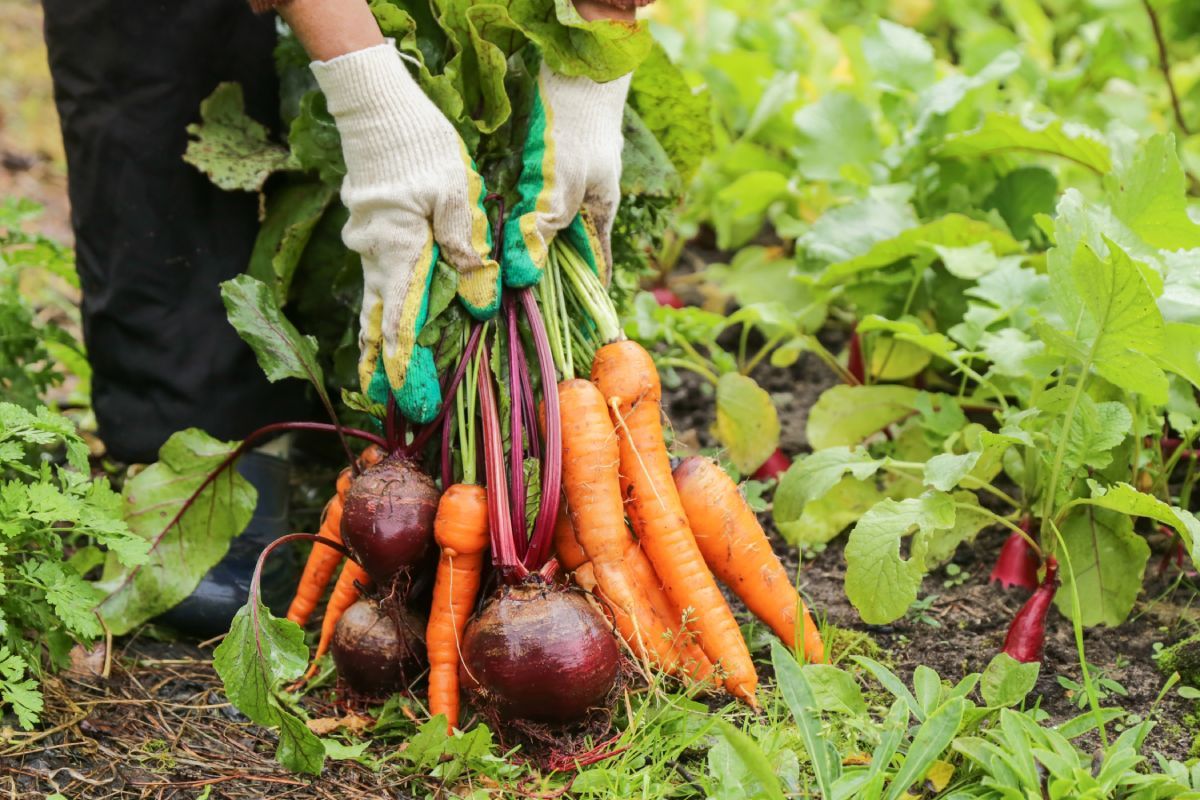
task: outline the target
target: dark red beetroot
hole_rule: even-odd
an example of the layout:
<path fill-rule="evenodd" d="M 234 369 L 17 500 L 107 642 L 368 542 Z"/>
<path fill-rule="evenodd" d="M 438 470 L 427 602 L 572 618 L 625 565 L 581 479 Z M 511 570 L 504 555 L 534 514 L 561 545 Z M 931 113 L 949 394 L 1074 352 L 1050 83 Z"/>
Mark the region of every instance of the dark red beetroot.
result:
<path fill-rule="evenodd" d="M 610 626 L 582 595 L 553 585 L 528 583 L 503 587 L 468 625 L 463 636 L 463 661 L 460 665 L 460 682 L 471 695 L 477 707 L 496 710 L 502 718 L 554 723 L 570 722 L 582 718 L 590 708 L 603 707 L 619 672 L 618 649 Z"/>
<path fill-rule="evenodd" d="M 684 308 L 686 304 L 674 291 L 664 286 L 651 288 L 651 293 L 659 305 L 677 309 Z"/>
<path fill-rule="evenodd" d="M 357 693 L 373 697 L 385 696 L 400 690 L 422 673 L 426 664 L 424 633 L 427 621 L 397 603 L 384 610 L 375 600 L 361 599 L 349 608 L 338 621 L 332 642 L 332 654 L 339 676 Z"/>
<path fill-rule="evenodd" d="M 757 470 L 753 473 L 752 477 L 756 480 L 764 481 L 777 478 L 789 469 L 793 460 L 778 447 Z"/>
<path fill-rule="evenodd" d="M 439 493 L 433 480 L 412 461 L 401 455 L 393 455 L 363 473 L 351 483 L 344 502 L 341 526 L 343 540 L 379 587 L 390 587 L 399 575 L 420 565 L 430 547 Z"/>
<path fill-rule="evenodd" d="M 1016 660 L 1023 663 L 1041 662 L 1045 638 L 1045 617 L 1057 591 L 1057 560 L 1051 555 L 1047 560 L 1046 572 L 1042 582 L 1014 617 L 1006 636 L 1003 651 Z"/>

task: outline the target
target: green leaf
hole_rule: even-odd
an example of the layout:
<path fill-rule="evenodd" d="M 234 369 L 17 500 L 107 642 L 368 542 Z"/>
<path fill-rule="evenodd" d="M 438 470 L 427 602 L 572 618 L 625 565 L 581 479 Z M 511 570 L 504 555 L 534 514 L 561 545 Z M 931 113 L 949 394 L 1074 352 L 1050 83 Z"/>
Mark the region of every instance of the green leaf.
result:
<path fill-rule="evenodd" d="M 13 653 L 7 645 L 0 645 L 0 699 L 12 708 L 22 729 L 31 730 L 39 720 L 43 705 L 43 699 L 36 680 L 28 675 L 29 668 L 27 663 L 18 653 Z"/>
<path fill-rule="evenodd" d="M 747 475 L 757 469 L 779 447 L 780 425 L 775 407 L 769 394 L 759 386 L 752 378 L 735 373 L 726 373 L 719 378 L 716 393 L 716 436 L 727 451 L 730 459 L 740 472 Z"/>
<path fill-rule="evenodd" d="M 927 493 L 917 497 L 900 501 L 884 500 L 862 516 L 850 534 L 845 550 L 847 566 L 845 584 L 848 597 L 868 624 L 885 624 L 901 617 L 916 599 L 918 590 L 926 572 L 925 555 L 932 532 L 951 528 L 956 521 L 953 499 L 944 493 Z M 901 540 L 912 533 L 907 559 L 901 556 Z"/>
<path fill-rule="evenodd" d="M 1186 544 L 1193 562 L 1200 563 L 1200 522 L 1192 512 L 1169 504 L 1152 495 L 1139 491 L 1128 483 L 1116 483 L 1106 488 L 1090 478 L 1088 484 L 1092 496 L 1081 501 L 1092 505 L 1129 515 L 1150 518 L 1175 530 Z"/>
<path fill-rule="evenodd" d="M 873 476 L 883 463 L 871 457 L 864 449 L 836 446 L 824 449 L 795 460 L 781 479 L 775 495 L 775 512 L 777 520 L 786 521 L 798 517 L 805 505 L 823 497 L 848 474 L 861 481 Z"/>
<path fill-rule="evenodd" d="M 830 541 L 849 525 L 855 522 L 868 510 L 886 496 L 871 480 L 860 480 L 847 475 L 818 498 L 799 504 L 803 499 L 803 491 L 793 491 L 794 481 L 785 493 L 783 481 L 776 491 L 773 509 L 776 524 L 782 536 L 794 545 L 818 545 Z"/>
<path fill-rule="evenodd" d="M 248 275 L 242 274 L 221 284 L 221 294 L 231 323 L 254 351 L 260 365 L 269 381 L 274 382 L 284 378 L 299 378 L 308 380 L 318 392 L 324 393 L 324 376 L 317 359 L 318 340 L 310 336 L 302 336 L 283 314 L 270 289 L 263 283 Z"/>
<path fill-rule="evenodd" d="M 1105 180 L 1113 211 L 1118 218 L 1149 245 L 1166 250 L 1176 250 L 1200 247 L 1200 226 L 1189 216 L 1186 177 L 1176 152 L 1174 136 L 1168 133 L 1155 135 L 1139 143 L 1130 162 Z"/>
<path fill-rule="evenodd" d="M 994 657 L 983 672 L 980 682 L 980 689 L 983 699 L 992 708 L 1016 706 L 1034 689 L 1040 670 L 1040 662 L 1026 663 L 1018 662 L 1006 653 L 1001 652 Z"/>
<path fill-rule="evenodd" d="M 927 485 L 941 491 L 949 491 L 957 486 L 961 480 L 971 473 L 980 458 L 980 452 L 969 452 L 961 455 L 951 454 L 939 454 L 925 463 L 924 480 Z"/>
<path fill-rule="evenodd" d="M 271 287 L 281 307 L 285 302 L 294 276 L 315 229 L 336 195 L 336 186 L 322 182 L 316 184 L 311 180 L 289 180 L 273 188 L 267 203 L 267 210 L 252 251 L 247 273 Z"/>
<path fill-rule="evenodd" d="M 275 618 L 257 598 L 252 598 L 235 616 L 229 632 L 214 652 L 213 666 L 221 678 L 229 701 L 256 724 L 280 729 L 276 757 L 289 770 L 319 775 L 325 758 L 325 749 L 320 739 L 310 731 L 304 721 L 286 709 L 277 695 L 282 684 L 299 678 L 307 667 L 308 652 L 302 627 L 289 620 Z"/>
<path fill-rule="evenodd" d="M 962 491 L 952 494 L 956 505 L 954 525 L 948 529 L 938 529 L 931 532 L 925 557 L 926 567 L 931 570 L 948 562 L 963 543 L 973 541 L 981 531 L 994 523 L 994 518 L 988 515 L 980 505 L 977 497 L 973 492 Z"/>
<path fill-rule="evenodd" d="M 894 186 L 872 187 L 865 198 L 832 209 L 823 214 L 797 242 L 798 247 L 814 259 L 831 262 L 844 262 L 862 256 L 879 244 L 899 236 L 904 231 L 917 225 L 917 218 L 909 201 L 912 193 L 911 186 Z"/>
<path fill-rule="evenodd" d="M 626 106 L 622 126 L 624 143 L 622 153 L 621 192 L 625 195 L 644 195 L 669 198 L 680 194 L 682 187 L 679 174 L 658 140 L 632 108 Z"/>
<path fill-rule="evenodd" d="M 718 246 L 723 249 L 732 249 L 747 243 L 761 228 L 769 207 L 779 199 L 786 196 L 789 190 L 789 178 L 774 171 L 757 170 L 742 174 L 719 190 L 714 197 L 713 223 L 717 233 Z"/>
<path fill-rule="evenodd" d="M 26 580 L 40 586 L 45 594 L 45 598 L 65 627 L 76 635 L 87 638 L 101 636 L 103 630 L 94 611 L 96 605 L 105 595 L 71 570 L 67 569 L 59 562 L 46 560 L 31 560 L 20 563 L 21 571 Z"/>
<path fill-rule="evenodd" d="M 1053 173 L 1041 167 L 1020 167 L 1005 174 L 997 183 L 985 201 L 985 207 L 998 211 L 1015 237 L 1022 239 L 1029 239 L 1037 229 L 1034 217 L 1040 214 L 1052 215 L 1058 195 L 1058 183 Z"/>
<path fill-rule="evenodd" d="M 701 163 L 713 151 L 714 133 L 711 118 L 711 100 L 707 88 L 693 89 L 681 71 L 670 59 L 661 45 L 655 43 L 632 76 L 628 102 L 638 114 L 648 130 L 653 134 L 670 160 L 684 185 L 691 181 Z"/>
<path fill-rule="evenodd" d="M 801 668 L 817 704 L 817 709 L 856 716 L 865 715 L 869 710 L 857 681 L 851 673 L 830 664 L 805 664 Z"/>
<path fill-rule="evenodd" d="M 771 660 L 780 691 L 800 731 L 819 788 L 823 797 L 833 798 L 833 785 L 840 774 L 840 760 L 832 745 L 823 734 L 817 699 L 800 665 L 781 643 L 773 640 L 771 644 Z"/>
<path fill-rule="evenodd" d="M 850 94 L 842 92 L 831 92 L 796 112 L 794 119 L 796 134 L 793 150 L 801 174 L 810 180 L 831 181 L 842 179 L 846 167 L 861 169 L 880 158 L 882 150 L 868 110 Z"/>
<path fill-rule="evenodd" d="M 1200 388 L 1200 325 L 1175 322 L 1164 325 L 1164 349 L 1157 357 L 1158 364 L 1165 369 L 1178 375 L 1191 383 L 1195 387 Z"/>
<path fill-rule="evenodd" d="M 720 738 L 709 751 L 708 758 L 709 769 L 718 784 L 716 797 L 720 800 L 739 798 L 759 800 L 784 800 L 783 790 L 769 760 L 755 741 L 723 719 L 717 719 L 715 729 Z"/>
<path fill-rule="evenodd" d="M 1047 341 L 1048 346 L 1090 368 L 1114 384 L 1128 391 L 1144 395 L 1150 402 L 1161 403 L 1167 400 L 1167 379 L 1153 361 L 1164 349 L 1164 323 L 1150 288 L 1134 262 L 1115 243 L 1105 239 L 1110 253 L 1102 260 L 1087 243 L 1078 246 L 1072 254 L 1062 253 L 1059 248 L 1051 251 L 1048 264 L 1055 301 L 1062 319 L 1070 321 L 1070 331 L 1051 331 L 1043 326 L 1039 332 L 1053 334 Z"/>
<path fill-rule="evenodd" d="M 1073 608 L 1071 589 L 1073 582 L 1079 596 L 1082 624 L 1086 626 L 1103 625 L 1115 626 L 1124 621 L 1130 612 L 1141 589 L 1144 570 L 1150 554 L 1150 549 L 1144 538 L 1133 532 L 1132 522 L 1127 515 L 1098 508 L 1082 508 L 1072 512 L 1060 526 L 1071 568 L 1062 570 L 1063 585 L 1055 596 L 1056 605 L 1064 615 L 1071 616 Z"/>
<path fill-rule="evenodd" d="M 856 446 L 873 434 L 913 414 L 919 391 L 910 387 L 895 385 L 881 385 L 861 386 L 837 385 L 825 391 L 810 410 L 806 427 L 806 436 L 811 447 L 816 450 L 839 446 Z"/>
<path fill-rule="evenodd" d="M 930 222 L 905 230 L 886 240 L 877 243 L 868 251 L 855 257 L 830 264 L 821 274 L 820 282 L 825 285 L 837 285 L 861 272 L 887 266 L 907 258 L 912 258 L 922 254 L 938 256 L 937 248 L 959 248 L 986 244 L 995 255 L 1004 256 L 1019 252 L 1023 247 L 1012 236 L 988 223 L 956 213 L 951 213 Z"/>
<path fill-rule="evenodd" d="M 934 49 L 926 38 L 916 31 L 881 18 L 868 29 L 861 41 L 864 56 L 871 68 L 877 85 L 899 91 L 919 91 L 933 83 L 935 76 Z"/>
<path fill-rule="evenodd" d="M 973 130 L 946 136 L 939 152 L 944 156 L 963 158 L 985 157 L 1012 151 L 1033 152 L 1065 158 L 1080 164 L 1100 174 L 1107 174 L 1111 168 L 1109 148 L 1101 134 L 1085 126 L 1052 117 L 1035 120 L 1004 112 L 993 112 L 986 115 L 979 127 Z"/>
<path fill-rule="evenodd" d="M 123 566 L 116 554 L 111 553 L 97 587 L 108 594 L 97 609 L 114 635 L 121 635 L 171 608 L 190 595 L 205 574 L 226 554 L 230 540 L 244 529 L 254 510 L 257 495 L 252 485 L 233 469 L 231 457 L 237 445 L 216 440 L 197 429 L 189 429 L 173 434 L 159 451 L 159 460 L 127 481 L 124 486 L 125 520 L 131 532 L 149 543 L 146 563 L 132 567 Z M 194 501 L 185 508 L 185 502 L 198 491 Z"/>
<path fill-rule="evenodd" d="M 200 105 L 201 122 L 188 125 L 187 132 L 192 138 L 188 143 L 184 160 L 206 174 L 217 186 L 225 190 L 261 191 L 268 177 L 274 172 L 295 169 L 289 150 L 270 142 L 266 128 L 246 115 L 241 84 L 221 83 Z"/>
<path fill-rule="evenodd" d="M 924 777 L 932 765 L 954 740 L 962 726 L 968 703 L 961 698 L 953 698 L 942 705 L 927 717 L 917 730 L 905 754 L 904 761 L 889 784 L 884 800 L 898 800 L 915 784 Z"/>
<path fill-rule="evenodd" d="M 335 121 L 328 111 L 325 96 L 319 91 L 311 91 L 300 100 L 298 116 L 291 123 L 288 139 L 292 155 L 299 168 L 316 172 L 323 183 L 337 185 L 346 172 L 340 137 Z"/>

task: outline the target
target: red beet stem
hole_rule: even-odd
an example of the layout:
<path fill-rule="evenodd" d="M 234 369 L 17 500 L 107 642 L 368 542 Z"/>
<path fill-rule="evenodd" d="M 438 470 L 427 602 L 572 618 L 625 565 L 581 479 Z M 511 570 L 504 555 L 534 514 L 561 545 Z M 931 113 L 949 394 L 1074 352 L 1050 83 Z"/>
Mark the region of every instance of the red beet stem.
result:
<path fill-rule="evenodd" d="M 999 582 L 1004 588 L 1019 586 L 1034 591 L 1039 585 L 1037 576 L 1040 560 L 1038 556 L 1030 546 L 1026 537 L 1031 529 L 1031 520 L 1029 516 L 1024 516 L 1018 525 L 1026 535 L 1014 531 L 1005 541 L 989 577 L 989 583 Z"/>
<path fill-rule="evenodd" d="M 523 438 L 524 404 L 522 400 L 523 379 L 519 356 L 521 345 L 515 304 L 510 294 L 504 301 L 504 310 L 507 333 L 510 401 L 510 421 L 509 480 L 511 521 L 517 555 L 522 560 L 526 555 L 529 543 L 526 533 L 525 508 L 527 496 L 524 475 L 524 455 Z"/>
<path fill-rule="evenodd" d="M 489 359 L 484 356 L 480 363 L 479 387 L 484 461 L 487 484 L 488 510 L 493 564 L 501 571 L 508 580 L 525 578 L 528 573 L 517 554 L 509 509 L 503 445 L 496 399 Z"/>
<path fill-rule="evenodd" d="M 1057 590 L 1057 560 L 1052 556 L 1048 556 L 1046 564 L 1046 572 L 1042 582 L 1014 617 L 1006 636 L 1003 651 L 1016 660 L 1023 663 L 1039 662 L 1042 658 L 1045 638 L 1045 617 Z"/>
<path fill-rule="evenodd" d="M 407 453 L 414 454 L 420 451 L 438 428 L 439 423 L 446 417 L 455 397 L 457 391 L 460 386 L 471 358 L 475 352 L 483 327 L 481 323 L 474 323 L 458 366 L 448 384 L 444 388 L 442 406 L 432 421 L 423 427 L 406 450 Z"/>
<path fill-rule="evenodd" d="M 545 444 L 540 472 L 541 484 L 540 505 L 524 564 L 529 570 L 536 570 L 543 566 L 549 558 L 560 502 L 562 445 L 557 376 L 546 331 L 532 291 L 526 287 L 519 293 L 531 331 L 539 364 L 545 416 Z"/>

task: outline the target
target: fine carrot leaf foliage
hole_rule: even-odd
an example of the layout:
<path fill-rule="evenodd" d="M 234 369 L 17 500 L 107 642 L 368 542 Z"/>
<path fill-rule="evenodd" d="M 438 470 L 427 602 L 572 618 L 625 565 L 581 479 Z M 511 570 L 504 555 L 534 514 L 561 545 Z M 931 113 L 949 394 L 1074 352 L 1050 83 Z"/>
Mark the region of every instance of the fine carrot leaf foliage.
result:
<path fill-rule="evenodd" d="M 278 695 L 282 684 L 300 677 L 307 666 L 308 652 L 302 627 L 289 620 L 276 618 L 257 598 L 252 598 L 235 616 L 228 634 L 214 652 L 213 666 L 223 681 L 228 700 L 253 721 L 267 727 L 278 728 L 279 738 L 276 755 L 281 764 L 293 771 L 319 775 L 325 759 L 325 749 L 321 739 L 311 732 L 303 720 L 286 708 Z"/>
<path fill-rule="evenodd" d="M 123 493 L 126 523 L 133 534 L 145 542 L 149 553 L 144 563 L 133 566 L 122 563 L 118 555 L 110 553 L 97 587 L 107 595 L 96 607 L 111 631 L 119 636 L 183 601 L 196 587 L 204 575 L 226 554 L 230 540 L 245 528 L 255 508 L 256 492 L 249 482 L 234 470 L 232 458 L 237 443 L 221 442 L 194 428 L 175 433 L 160 449 L 158 461 L 127 481 Z"/>

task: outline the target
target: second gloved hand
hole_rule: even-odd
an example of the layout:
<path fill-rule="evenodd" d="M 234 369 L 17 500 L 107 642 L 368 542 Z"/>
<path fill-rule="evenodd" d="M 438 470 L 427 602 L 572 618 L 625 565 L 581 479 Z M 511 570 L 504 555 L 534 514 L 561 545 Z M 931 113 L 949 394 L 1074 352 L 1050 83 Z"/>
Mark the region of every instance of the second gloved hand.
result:
<path fill-rule="evenodd" d="M 441 400 L 433 354 L 416 341 L 427 315 L 428 289 L 439 256 L 459 271 L 458 294 L 471 315 L 483 319 L 495 314 L 499 296 L 499 267 L 491 257 L 491 230 L 483 207 L 484 185 L 454 127 L 416 84 L 390 42 L 311 65 L 340 133 L 347 171 L 340 194 L 351 215 L 342 233 L 346 245 L 361 255 L 365 290 L 360 321 L 360 380 L 364 391 L 376 402 L 385 402 L 389 386 L 403 415 L 416 422 L 427 422 L 435 415 Z"/>
<path fill-rule="evenodd" d="M 555 235 L 563 233 L 606 282 L 611 261 L 610 235 L 620 196 L 621 155 L 623 146 L 622 117 L 632 75 L 626 75 L 604 84 L 585 77 L 565 77 L 554 72 L 543 61 L 538 74 L 537 87 L 524 150 L 518 202 L 505 229 L 503 255 L 505 284 L 516 287 L 530 286 L 539 280 L 546 263 L 549 245 Z"/>

